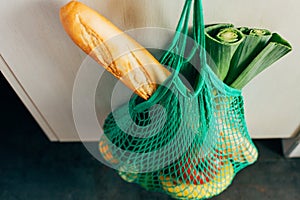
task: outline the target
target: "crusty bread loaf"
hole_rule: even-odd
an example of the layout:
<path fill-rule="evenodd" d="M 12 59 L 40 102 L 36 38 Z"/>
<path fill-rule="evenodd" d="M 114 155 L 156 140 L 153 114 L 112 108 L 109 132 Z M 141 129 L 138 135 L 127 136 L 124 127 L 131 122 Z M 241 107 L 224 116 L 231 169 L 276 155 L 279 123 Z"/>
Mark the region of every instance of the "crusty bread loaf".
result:
<path fill-rule="evenodd" d="M 71 38 L 83 51 L 89 55 L 98 63 L 120 80 L 128 87 L 141 97 L 147 99 L 153 94 L 158 84 L 162 83 L 171 73 L 159 63 L 148 51 L 129 36 L 120 30 L 104 17 L 84 4 L 76 1 L 71 1 L 60 9 L 60 19 L 65 30 Z"/>

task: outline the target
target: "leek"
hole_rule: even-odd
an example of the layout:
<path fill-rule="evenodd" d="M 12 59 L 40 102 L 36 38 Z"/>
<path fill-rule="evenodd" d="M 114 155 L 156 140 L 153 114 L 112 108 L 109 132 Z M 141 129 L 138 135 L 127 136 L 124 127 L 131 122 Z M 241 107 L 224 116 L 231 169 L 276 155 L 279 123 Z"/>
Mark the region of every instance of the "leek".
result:
<path fill-rule="evenodd" d="M 242 72 L 263 49 L 265 47 L 272 35 L 273 34 L 269 31 L 264 29 L 251 29 L 244 27 L 238 29 L 246 36 L 244 40 L 240 45 L 236 51 L 231 61 L 229 70 L 227 75 L 224 81 L 225 84 L 231 85 L 238 77 Z"/>
<path fill-rule="evenodd" d="M 292 50 L 292 49 L 291 45 L 278 34 L 277 33 L 273 33 L 271 38 L 268 42 L 266 46 L 252 61 L 243 71 L 238 77 L 230 86 L 237 89 L 241 89 L 258 74 L 278 60 Z"/>
<path fill-rule="evenodd" d="M 237 29 L 231 24 L 215 24 L 206 26 L 205 30 L 206 42 L 206 50 L 208 54 L 208 58 L 207 60 L 209 65 L 219 78 L 219 79 L 223 81 L 229 71 L 230 65 L 231 60 L 235 52 L 245 37 L 243 33 Z"/>

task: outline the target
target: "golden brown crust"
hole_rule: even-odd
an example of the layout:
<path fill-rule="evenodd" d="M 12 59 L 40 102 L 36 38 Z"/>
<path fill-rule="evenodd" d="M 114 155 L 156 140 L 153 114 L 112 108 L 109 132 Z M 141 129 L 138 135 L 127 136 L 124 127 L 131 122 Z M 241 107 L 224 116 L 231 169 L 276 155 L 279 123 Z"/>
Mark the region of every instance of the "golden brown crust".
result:
<path fill-rule="evenodd" d="M 157 84 L 161 84 L 171 73 L 165 68 L 143 47 L 115 26 L 108 20 L 87 6 L 77 1 L 71 1 L 60 9 L 60 19 L 65 30 L 73 41 L 87 54 L 91 56 L 94 60 L 119 79 L 128 87 L 144 99 L 148 99 L 154 92 Z"/>

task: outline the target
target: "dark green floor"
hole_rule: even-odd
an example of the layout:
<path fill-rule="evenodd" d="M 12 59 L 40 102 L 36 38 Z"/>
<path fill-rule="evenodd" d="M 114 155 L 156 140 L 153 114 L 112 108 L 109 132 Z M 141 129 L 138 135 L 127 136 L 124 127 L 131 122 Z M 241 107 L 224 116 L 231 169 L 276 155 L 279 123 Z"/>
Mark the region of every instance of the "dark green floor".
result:
<path fill-rule="evenodd" d="M 23 105 L 0 73 L 0 97 L 1 113 L 0 132 L 1 136 L 0 149 L 0 200 L 21 199 L 21 200 L 66 199 L 90 200 L 101 199 L 118 200 L 161 199 L 163 200 L 171 198 L 163 194 L 147 192 L 136 185 L 123 182 L 114 171 L 102 165 L 90 155 L 80 143 L 50 143 L 44 134 Z M 229 189 L 219 196 L 213 199 L 224 200 L 241 199 L 250 200 L 255 199 L 289 200 L 300 199 L 300 159 L 286 159 L 281 156 L 281 149 L 280 140 L 255 141 L 260 151 L 260 157 L 258 162 L 242 171 L 238 174 Z"/>

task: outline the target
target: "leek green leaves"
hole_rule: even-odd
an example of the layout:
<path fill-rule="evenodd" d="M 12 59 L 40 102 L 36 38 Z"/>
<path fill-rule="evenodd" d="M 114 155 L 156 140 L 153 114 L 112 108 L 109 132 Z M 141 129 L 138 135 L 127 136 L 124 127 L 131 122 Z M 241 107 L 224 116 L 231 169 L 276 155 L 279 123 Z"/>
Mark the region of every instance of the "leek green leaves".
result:
<path fill-rule="evenodd" d="M 215 24 L 206 26 L 205 30 L 206 38 L 206 50 L 208 54 L 208 63 L 212 69 L 222 81 L 228 85 L 237 89 L 241 89 L 250 81 L 261 72 L 268 67 L 292 50 L 292 46 L 277 33 L 272 33 L 265 29 L 248 28 L 246 27 L 236 28 L 231 24 Z"/>

